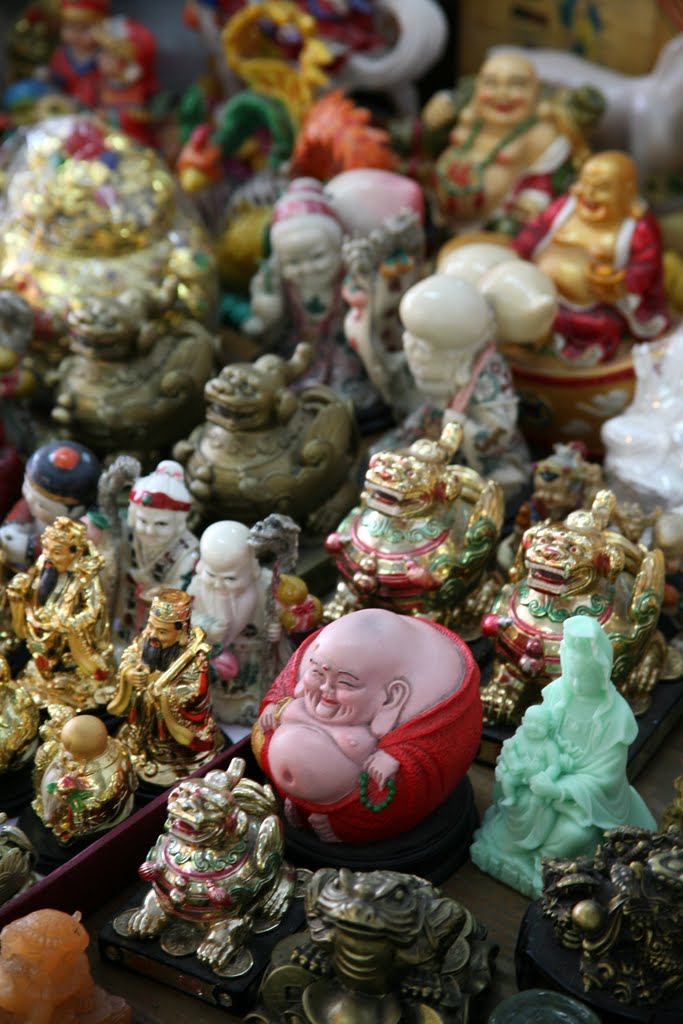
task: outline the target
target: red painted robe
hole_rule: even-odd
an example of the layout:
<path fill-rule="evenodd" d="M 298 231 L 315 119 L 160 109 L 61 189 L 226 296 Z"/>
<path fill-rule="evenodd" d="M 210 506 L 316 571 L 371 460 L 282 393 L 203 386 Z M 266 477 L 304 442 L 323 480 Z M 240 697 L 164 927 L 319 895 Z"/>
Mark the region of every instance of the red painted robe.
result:
<path fill-rule="evenodd" d="M 325 805 L 293 800 L 294 805 L 305 818 L 312 813 L 326 814 L 333 831 L 341 842 L 359 844 L 392 838 L 408 831 L 421 822 L 446 799 L 464 777 L 478 749 L 482 728 L 482 714 L 479 690 L 480 672 L 465 642 L 458 636 L 439 624 L 424 619 L 433 628 L 447 635 L 457 647 L 464 660 L 464 675 L 461 686 L 454 694 L 388 733 L 379 740 L 378 747 L 394 757 L 400 764 L 394 776 L 396 787 L 393 800 L 380 812 L 371 811 L 361 801 L 358 787 L 339 801 Z M 302 644 L 276 679 L 261 705 L 259 716 L 267 705 L 293 696 L 303 655 L 320 631 L 316 631 Z M 269 731 L 257 757 L 262 768 L 269 776 L 268 749 L 273 732 Z M 371 778 L 368 782 L 367 799 L 378 805 L 386 796 L 386 790 L 380 790 Z M 289 795 L 280 789 L 283 798 Z"/>

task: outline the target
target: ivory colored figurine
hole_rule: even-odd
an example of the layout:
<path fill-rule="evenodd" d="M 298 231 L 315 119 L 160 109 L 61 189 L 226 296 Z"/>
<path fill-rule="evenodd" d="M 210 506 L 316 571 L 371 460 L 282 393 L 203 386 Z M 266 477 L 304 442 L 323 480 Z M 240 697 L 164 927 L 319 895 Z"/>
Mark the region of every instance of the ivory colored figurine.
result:
<path fill-rule="evenodd" d="M 163 460 L 151 473 L 136 479 L 130 491 L 127 516 L 127 528 L 122 539 L 119 555 L 120 572 L 114 619 L 117 634 L 128 640 L 143 628 L 154 590 L 163 587 L 180 588 L 188 582 L 198 557 L 199 541 L 187 527 L 192 498 L 186 486 L 182 465 L 171 460 Z"/>
<path fill-rule="evenodd" d="M 403 344 L 407 363 L 423 401 L 409 417 L 398 434 L 401 440 L 432 423 L 456 421 L 462 424 L 464 435 L 461 453 L 469 467 L 500 482 L 509 493 L 520 487 L 530 476 L 529 454 L 517 425 L 518 402 L 508 365 L 497 345 L 513 340 L 531 344 L 548 333 L 555 311 L 554 288 L 543 274 L 530 274 L 519 259 L 503 259 L 475 283 L 448 272 L 427 277 L 409 289 L 402 298 L 399 310 L 404 327 Z"/>
<path fill-rule="evenodd" d="M 287 632 L 306 632 L 318 623 L 321 613 L 320 602 L 309 594 L 304 581 L 288 573 L 296 564 L 299 527 L 288 517 L 274 515 L 250 528 L 237 521 L 216 522 L 205 530 L 200 540 L 200 557 L 187 591 L 193 598 L 192 620 L 204 630 L 213 647 L 211 658 L 213 704 L 218 718 L 223 722 L 253 725 L 261 701 L 273 679 L 283 668 L 293 650 Z M 272 569 L 260 565 L 259 556 L 275 555 L 276 561 Z"/>
<path fill-rule="evenodd" d="M 628 748 L 638 732 L 633 712 L 610 680 L 613 656 L 611 641 L 595 618 L 576 615 L 566 621 L 560 651 L 561 675 L 543 690 L 543 703 L 528 710 L 515 734 L 504 743 L 497 765 L 493 805 L 488 809 L 469 853 L 477 866 L 533 899 L 542 892 L 541 859 L 552 857 L 572 858 L 593 853 L 605 829 L 627 824 L 655 830 L 656 822 L 639 795 L 627 782 L 626 767 Z"/>
<path fill-rule="evenodd" d="M 80 920 L 80 912 L 73 915 L 50 909 L 41 909 L 7 924 L 0 933 L 0 1009 L 5 1024 L 116 1024 L 132 1024 L 131 1010 L 122 998 L 108 994 L 93 982 L 86 953 L 89 937 Z"/>
<path fill-rule="evenodd" d="M 285 800 L 285 810 L 293 824 L 312 829 L 323 841 L 361 843 L 396 836 L 413 828 L 441 804 L 462 779 L 480 742 L 480 709 L 476 666 L 466 645 L 456 634 L 429 620 L 401 616 L 382 609 L 366 609 L 343 616 L 304 641 L 265 697 L 251 740 L 258 761 Z"/>
<path fill-rule="evenodd" d="M 99 833 L 113 827 L 128 816 L 132 811 L 137 780 L 129 753 L 119 741 L 109 737 L 106 727 L 100 719 L 90 715 L 76 715 L 63 724 L 58 743 L 49 740 L 52 755 L 46 763 L 38 755 L 34 780 L 37 793 L 32 805 L 39 817 L 65 847 L 76 840 L 91 839 Z"/>
<path fill-rule="evenodd" d="M 681 464 L 681 431 L 683 427 L 683 328 L 678 326 L 658 342 L 633 346 L 632 356 L 636 377 L 636 391 L 632 402 L 622 413 L 604 422 L 601 433 L 606 450 L 605 467 L 607 480 L 619 497 L 634 498 L 649 510 L 656 506 L 671 510 L 683 503 L 683 474 Z"/>

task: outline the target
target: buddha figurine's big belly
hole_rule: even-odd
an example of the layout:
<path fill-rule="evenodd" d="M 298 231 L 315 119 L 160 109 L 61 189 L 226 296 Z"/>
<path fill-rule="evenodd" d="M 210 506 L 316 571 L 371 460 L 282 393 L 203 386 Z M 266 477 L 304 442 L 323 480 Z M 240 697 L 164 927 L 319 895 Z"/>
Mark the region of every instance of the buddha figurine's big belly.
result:
<path fill-rule="evenodd" d="M 588 274 L 590 259 L 586 252 L 574 246 L 551 243 L 539 256 L 536 261 L 538 268 L 551 278 L 561 296 L 578 305 L 589 305 L 595 302 L 595 296 L 590 289 Z"/>
<path fill-rule="evenodd" d="M 332 737 L 324 729 L 297 723 L 282 723 L 273 733 L 268 750 L 269 773 L 279 788 L 294 798 L 314 803 L 329 804 L 340 800 L 357 786 L 360 772 L 359 766 L 341 751 Z"/>

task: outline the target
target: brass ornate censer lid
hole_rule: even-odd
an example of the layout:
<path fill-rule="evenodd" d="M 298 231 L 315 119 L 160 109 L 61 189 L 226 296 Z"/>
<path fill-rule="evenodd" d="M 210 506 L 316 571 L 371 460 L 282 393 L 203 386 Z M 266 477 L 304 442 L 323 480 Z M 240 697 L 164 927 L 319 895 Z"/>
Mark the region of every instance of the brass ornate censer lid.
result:
<path fill-rule="evenodd" d="M 143 281 L 154 287 L 169 273 L 189 282 L 194 296 L 202 299 L 192 312 L 202 320 L 212 315 L 216 292 L 214 263 L 206 233 L 184 204 L 171 172 L 154 150 L 142 146 L 90 114 L 51 118 L 15 134 L 0 155 L 0 172 L 6 181 L 6 194 L 0 210 L 0 278 L 24 294 L 30 303 L 45 313 L 53 328 L 59 329 L 67 313 L 85 296 L 109 297 Z"/>

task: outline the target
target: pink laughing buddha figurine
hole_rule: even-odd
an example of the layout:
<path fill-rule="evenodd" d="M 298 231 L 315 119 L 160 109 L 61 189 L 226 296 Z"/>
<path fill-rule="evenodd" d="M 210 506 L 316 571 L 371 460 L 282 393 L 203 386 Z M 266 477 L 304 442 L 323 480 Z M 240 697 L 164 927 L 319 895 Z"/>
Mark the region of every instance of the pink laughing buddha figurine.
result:
<path fill-rule="evenodd" d="M 345 615 L 312 635 L 294 654 L 264 699 L 251 739 L 256 757 L 285 801 L 285 809 L 290 823 L 311 828 L 322 841 L 358 844 L 395 837 L 412 829 L 443 803 L 463 779 L 479 745 L 482 717 L 479 693 L 479 671 L 463 639 L 444 627 L 426 619 L 404 616 L 382 609 L 366 609 Z"/>

